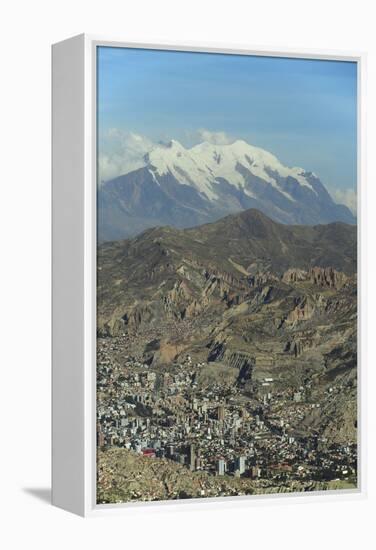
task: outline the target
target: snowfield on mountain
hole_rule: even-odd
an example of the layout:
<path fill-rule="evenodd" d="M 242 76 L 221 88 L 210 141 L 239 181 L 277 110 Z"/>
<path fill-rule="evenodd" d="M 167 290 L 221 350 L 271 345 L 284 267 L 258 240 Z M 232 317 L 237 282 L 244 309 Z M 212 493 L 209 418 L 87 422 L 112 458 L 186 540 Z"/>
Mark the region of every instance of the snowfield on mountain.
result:
<path fill-rule="evenodd" d="M 216 220 L 228 214 L 251 208 L 257 208 L 279 223 L 312 225 L 340 221 L 351 224 L 357 221 L 347 206 L 336 204 L 317 175 L 298 167 L 287 168 L 270 152 L 253 146 L 242 140 L 237 140 L 230 144 L 215 145 L 205 141 L 188 149 L 173 139 L 167 145 L 159 144 L 153 148 L 140 159 L 140 167 L 101 184 L 98 190 L 98 206 L 99 242 L 132 236 L 150 227 L 170 225 L 181 228 L 191 227 Z"/>

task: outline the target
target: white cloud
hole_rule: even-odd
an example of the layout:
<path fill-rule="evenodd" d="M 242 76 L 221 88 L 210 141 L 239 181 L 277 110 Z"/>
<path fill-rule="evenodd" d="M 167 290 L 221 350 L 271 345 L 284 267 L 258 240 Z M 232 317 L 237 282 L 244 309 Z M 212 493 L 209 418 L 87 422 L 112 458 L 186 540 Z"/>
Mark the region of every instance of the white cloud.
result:
<path fill-rule="evenodd" d="M 225 145 L 233 142 L 235 140 L 229 136 L 226 132 L 222 131 L 212 131 L 205 129 L 198 129 L 197 133 L 201 141 L 206 141 L 213 144 L 218 145 Z"/>
<path fill-rule="evenodd" d="M 99 184 L 118 176 L 140 168 L 145 165 L 143 158 L 155 145 L 152 141 L 144 136 L 131 132 L 126 132 L 115 128 L 111 128 L 106 132 L 101 141 L 100 146 L 101 152 L 98 159 L 98 180 Z"/>
<path fill-rule="evenodd" d="M 343 204 L 349 208 L 355 216 L 357 212 L 357 196 L 356 192 L 352 189 L 346 188 L 348 189 L 342 189 L 331 187 L 328 190 L 332 197 L 335 202 L 339 204 Z"/>

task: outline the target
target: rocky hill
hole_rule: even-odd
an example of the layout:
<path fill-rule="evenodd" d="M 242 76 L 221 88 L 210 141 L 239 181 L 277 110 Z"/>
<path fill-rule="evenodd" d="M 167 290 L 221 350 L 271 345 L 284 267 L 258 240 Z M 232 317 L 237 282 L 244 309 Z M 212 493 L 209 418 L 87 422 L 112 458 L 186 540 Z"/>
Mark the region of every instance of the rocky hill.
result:
<path fill-rule="evenodd" d="M 261 299 L 270 301 L 272 294 L 286 295 L 288 285 L 292 283 L 305 283 L 312 287 L 311 292 L 321 288 L 338 289 L 356 272 L 356 227 L 342 223 L 314 226 L 288 226 L 274 222 L 258 211 L 253 209 L 224 218 L 215 223 L 184 230 L 168 227 L 149 229 L 134 239 L 107 243 L 98 248 L 98 326 L 101 333 L 121 330 L 122 325 L 159 322 L 162 318 L 188 319 L 214 307 L 224 312 L 230 307 L 254 298 L 255 293 L 268 293 Z"/>

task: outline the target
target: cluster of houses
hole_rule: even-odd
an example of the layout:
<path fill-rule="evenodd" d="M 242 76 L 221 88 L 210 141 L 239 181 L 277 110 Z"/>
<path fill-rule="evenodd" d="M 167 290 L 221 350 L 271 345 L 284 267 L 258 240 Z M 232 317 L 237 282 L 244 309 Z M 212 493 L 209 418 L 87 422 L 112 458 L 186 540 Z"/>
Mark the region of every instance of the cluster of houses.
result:
<path fill-rule="evenodd" d="M 241 477 L 284 479 L 327 479 L 346 478 L 356 475 L 356 445 L 332 445 L 317 434 L 302 433 L 299 427 L 306 415 L 318 405 L 308 400 L 305 388 L 286 389 L 276 388 L 272 377 L 260 381 L 252 397 L 246 396 L 242 388 L 236 385 L 211 384 L 209 388 L 200 386 L 197 382 L 197 373 L 205 367 L 205 363 L 194 363 L 189 355 L 182 363 L 173 365 L 167 369 L 154 368 L 128 356 L 119 364 L 112 360 L 110 347 L 116 345 L 113 338 L 101 341 L 97 365 L 97 441 L 99 448 L 118 446 L 151 458 L 167 458 L 184 465 L 192 471 L 205 471 L 214 475 L 230 475 Z"/>

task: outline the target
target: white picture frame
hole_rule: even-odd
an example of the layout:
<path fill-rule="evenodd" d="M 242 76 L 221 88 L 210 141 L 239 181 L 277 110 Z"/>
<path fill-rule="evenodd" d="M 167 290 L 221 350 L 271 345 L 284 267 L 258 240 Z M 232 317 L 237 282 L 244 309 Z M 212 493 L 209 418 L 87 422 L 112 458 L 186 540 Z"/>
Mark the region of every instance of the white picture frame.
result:
<path fill-rule="evenodd" d="M 248 506 L 268 503 L 270 499 L 282 503 L 312 499 L 332 500 L 364 498 L 366 494 L 366 397 L 365 318 L 366 275 L 363 262 L 366 216 L 365 152 L 365 54 L 306 50 L 273 50 L 226 44 L 140 44 L 83 34 L 52 45 L 52 228 L 53 242 L 52 265 L 53 280 L 52 343 L 52 501 L 54 505 L 82 516 L 114 513 L 134 507 L 143 506 L 153 509 L 160 507 L 205 506 Z M 358 342 L 358 488 L 353 490 L 315 492 L 308 495 L 303 493 L 194 499 L 181 501 L 103 505 L 96 504 L 96 237 L 96 51 L 97 46 L 107 46 L 284 57 L 353 61 L 358 65 Z"/>

